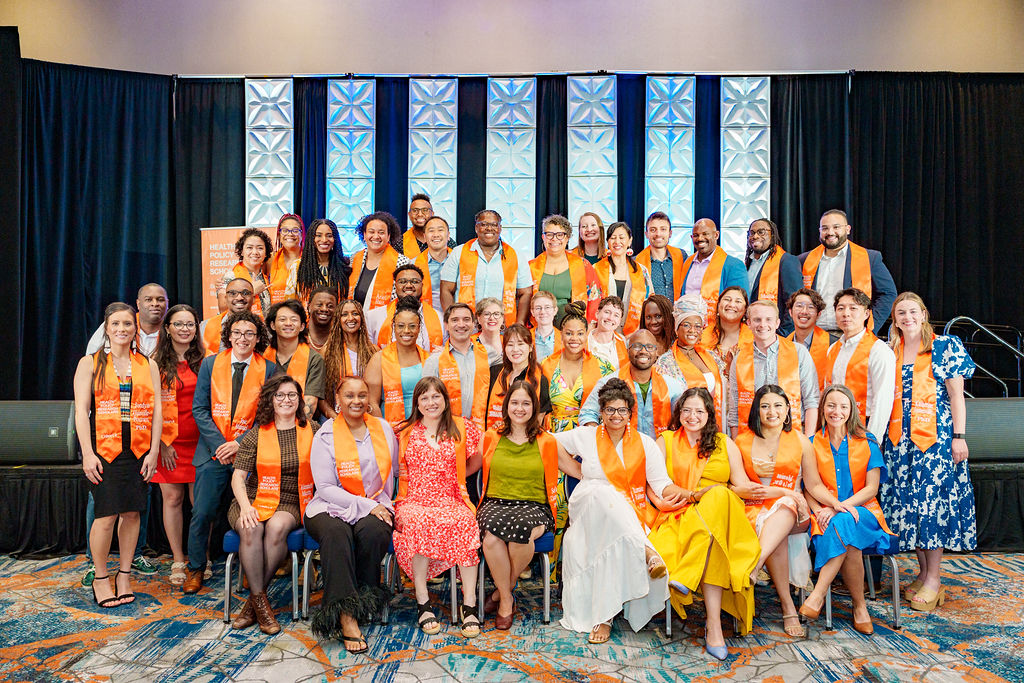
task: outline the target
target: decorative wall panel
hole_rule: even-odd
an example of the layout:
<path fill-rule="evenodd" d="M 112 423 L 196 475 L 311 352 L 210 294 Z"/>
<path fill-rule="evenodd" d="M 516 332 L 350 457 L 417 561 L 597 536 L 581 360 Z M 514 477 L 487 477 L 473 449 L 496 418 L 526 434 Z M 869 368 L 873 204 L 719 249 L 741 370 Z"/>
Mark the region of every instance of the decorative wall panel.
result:
<path fill-rule="evenodd" d="M 684 248 L 688 252 L 692 251 L 689 233 L 694 221 L 695 155 L 694 147 L 695 131 L 695 76 L 647 76 L 646 96 L 645 197 L 646 215 L 660 210 L 669 216 L 674 228 L 671 244 Z"/>
<path fill-rule="evenodd" d="M 499 212 L 502 217 L 503 239 L 511 244 L 522 258 L 532 258 L 535 252 L 534 237 L 537 222 L 535 201 L 536 195 L 536 78 L 488 78 L 487 125 L 486 207 Z"/>
<path fill-rule="evenodd" d="M 721 151 L 722 247 L 731 254 L 743 258 L 746 248 L 746 231 L 753 220 L 768 216 L 770 209 L 770 77 L 723 77 L 721 81 Z"/>
<path fill-rule="evenodd" d="M 582 213 L 592 211 L 599 214 L 606 225 L 618 219 L 617 121 L 616 80 L 614 75 L 569 76 L 567 84 L 568 159 L 568 218 L 574 225 Z"/>
<path fill-rule="evenodd" d="M 370 79 L 333 79 L 328 81 L 326 174 L 327 180 L 327 217 L 338 225 L 345 254 L 350 254 L 364 247 L 354 229 L 363 216 L 374 211 L 375 154 L 375 81 Z"/>
<path fill-rule="evenodd" d="M 246 110 L 246 225 L 254 227 L 276 226 L 282 213 L 292 213 L 294 168 L 292 79 L 288 78 L 271 79 L 245 79 Z"/>
<path fill-rule="evenodd" d="M 456 216 L 458 93 L 457 78 L 443 79 L 410 79 L 409 84 L 409 196 L 421 192 L 430 196 L 434 213 L 448 220 L 454 235 Z"/>

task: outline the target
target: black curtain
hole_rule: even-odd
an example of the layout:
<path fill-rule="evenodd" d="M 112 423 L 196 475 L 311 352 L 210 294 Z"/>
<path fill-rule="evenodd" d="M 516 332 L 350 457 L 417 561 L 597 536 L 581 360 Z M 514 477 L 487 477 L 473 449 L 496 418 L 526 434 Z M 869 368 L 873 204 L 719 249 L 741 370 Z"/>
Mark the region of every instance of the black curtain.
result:
<path fill-rule="evenodd" d="M 297 78 L 293 79 L 294 115 L 294 210 L 302 217 L 304 223 L 307 227 L 314 219 L 326 217 L 327 79 L 322 77 L 312 78 Z"/>
<path fill-rule="evenodd" d="M 486 200 L 487 106 L 488 86 L 486 77 L 463 77 L 458 79 L 457 180 L 457 204 L 455 220 L 457 235 L 453 235 L 460 244 L 475 236 L 474 215 L 485 207 Z"/>
<path fill-rule="evenodd" d="M 376 77 L 375 197 L 375 210 L 389 211 L 403 224 L 408 209 L 409 193 L 408 175 L 409 129 L 409 79 L 405 77 Z"/>
<path fill-rule="evenodd" d="M 633 251 L 638 252 L 644 248 L 645 190 L 646 112 L 646 74 L 618 74 L 616 78 L 617 96 L 617 147 L 619 220 L 625 221 L 633 231 Z"/>
<path fill-rule="evenodd" d="M 535 235 L 535 249 L 538 254 L 544 251 L 538 222 L 549 214 L 568 214 L 568 151 L 567 128 L 567 78 L 563 75 L 542 75 L 537 77 L 537 136 L 536 159 L 537 169 L 536 192 L 536 214 L 538 225 Z M 579 216 L 568 216 L 569 221 L 575 226 Z"/>
<path fill-rule="evenodd" d="M 171 77 L 86 68 L 25 60 L 23 91 L 23 221 L 26 282 L 22 292 L 25 314 L 24 347 L 31 350 L 23 361 L 22 397 L 29 399 L 71 397 L 71 377 L 92 331 L 102 320 L 103 307 L 115 300 L 135 301 L 137 289 L 149 281 L 162 282 L 174 298 L 177 283 L 169 281 L 169 263 L 177 257 L 172 239 L 171 108 Z"/>
<path fill-rule="evenodd" d="M 779 228 L 783 246 L 789 252 L 799 254 L 818 245 L 818 225 L 821 214 L 828 209 L 836 208 L 845 209 L 849 205 L 848 120 L 850 74 L 772 76 L 771 82 L 771 216 Z"/>
<path fill-rule="evenodd" d="M 175 206 L 174 224 L 176 249 L 170 265 L 176 269 L 177 295 L 171 297 L 172 303 L 189 303 L 200 310 L 202 301 L 201 244 L 200 229 L 208 227 L 240 226 L 245 224 L 245 114 L 244 83 L 243 79 L 177 79 L 175 83 L 173 141 L 172 153 L 174 170 Z"/>
<path fill-rule="evenodd" d="M 695 114 L 695 139 L 694 143 L 695 159 L 694 220 L 709 218 L 717 225 L 721 226 L 721 144 L 720 121 L 721 99 L 721 80 L 719 76 L 698 75 L 696 79 Z M 693 248 L 687 248 L 686 252 L 691 252 Z"/>
<path fill-rule="evenodd" d="M 851 100 L 852 240 L 881 250 L 900 290 L 913 289 L 925 299 L 933 318 L 946 319 L 959 314 L 969 315 L 984 323 L 1006 323 L 1024 328 L 1024 288 L 1020 287 L 1020 264 L 1024 262 L 1024 234 L 1015 223 L 1024 197 L 1024 75 L 872 73 L 857 72 L 852 79 Z"/>
<path fill-rule="evenodd" d="M 21 293 L 25 285 L 22 269 L 21 175 L 22 167 L 22 68 L 18 27 L 0 27 L 0 102 L 5 103 L 0 109 L 0 181 L 0 232 L 5 238 L 5 249 L 0 251 L 0 270 L 4 275 L 0 280 L 0 299 L 9 303 L 5 323 L 0 328 L 0 345 L 8 349 L 9 359 L 0 368 L 0 399 L 10 400 L 19 398 L 23 352 L 23 334 L 24 303 Z"/>

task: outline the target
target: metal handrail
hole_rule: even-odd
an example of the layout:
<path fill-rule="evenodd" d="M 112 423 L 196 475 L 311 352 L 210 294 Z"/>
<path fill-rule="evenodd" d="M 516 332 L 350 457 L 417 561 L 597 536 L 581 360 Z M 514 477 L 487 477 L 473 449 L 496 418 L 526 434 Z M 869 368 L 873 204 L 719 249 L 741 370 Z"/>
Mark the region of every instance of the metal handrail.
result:
<path fill-rule="evenodd" d="M 1024 360 L 1024 352 L 1013 346 L 1000 337 L 988 327 L 968 316 L 957 316 L 946 323 L 943 333 L 948 335 L 950 330 L 957 322 L 964 321 L 973 324 L 979 331 L 983 331 L 1012 353 L 1018 357 L 1018 359 Z"/>
<path fill-rule="evenodd" d="M 1021 369 L 1021 364 L 1024 359 L 1024 354 L 1020 347 L 1022 336 L 1021 332 L 1012 326 L 1000 325 L 987 326 L 968 316 L 956 316 L 944 325 L 943 334 L 949 334 L 951 329 L 959 323 L 968 323 L 973 326 L 969 343 L 977 347 L 997 348 L 1001 346 L 1016 356 L 1017 372 L 1017 378 L 1005 378 L 1016 380 L 1019 395 L 1024 387 Z M 976 368 L 1003 387 L 1003 397 L 1009 397 L 1009 389 L 1007 383 L 986 368 L 975 361 Z M 1015 334 L 1019 345 L 1015 347 L 997 334 L 992 328 L 996 328 Z M 996 343 L 976 341 L 978 332 L 983 332 L 991 338 Z"/>

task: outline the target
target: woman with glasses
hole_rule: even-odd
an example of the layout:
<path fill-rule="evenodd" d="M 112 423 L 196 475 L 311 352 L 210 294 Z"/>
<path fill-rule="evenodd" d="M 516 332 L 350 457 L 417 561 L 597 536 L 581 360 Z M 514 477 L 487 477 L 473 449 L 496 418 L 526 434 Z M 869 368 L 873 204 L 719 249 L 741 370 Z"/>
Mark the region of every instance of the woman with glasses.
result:
<path fill-rule="evenodd" d="M 295 275 L 303 255 L 306 230 L 301 217 L 296 214 L 284 214 L 279 220 L 275 241 L 275 250 L 269 262 L 269 288 L 271 306 L 295 295 Z"/>
<path fill-rule="evenodd" d="M 572 229 L 568 219 L 560 215 L 550 215 L 542 220 L 543 253 L 529 262 L 534 288 L 534 296 L 540 291 L 550 292 L 555 298 L 558 308 L 554 324 L 559 324 L 565 313 L 565 307 L 571 301 L 581 301 L 587 303 L 587 318 L 592 320 L 596 314 L 596 305 L 603 294 L 593 267 L 581 256 L 568 250 L 568 243 L 572 236 Z"/>
<path fill-rule="evenodd" d="M 393 428 L 397 429 L 398 425 L 409 417 L 413 408 L 413 395 L 417 382 L 423 375 L 423 364 L 429 354 L 417 344 L 421 322 L 419 311 L 421 304 L 417 297 L 405 296 L 398 299 L 392 322 L 394 341 L 372 356 L 367 364 L 365 375 L 370 391 L 371 414 L 384 417 Z"/>
<path fill-rule="evenodd" d="M 309 226 L 306 239 L 302 251 L 302 259 L 294 269 L 288 285 L 288 292 L 304 302 L 310 301 L 313 292 L 321 287 L 329 287 L 340 301 L 348 297 L 351 266 L 348 258 L 344 255 L 338 229 L 334 222 L 326 219 L 315 219 Z"/>
<path fill-rule="evenodd" d="M 235 458 L 231 484 L 234 499 L 228 511 L 228 522 L 240 536 L 239 559 L 249 585 L 250 596 L 232 625 L 233 629 L 244 629 L 258 623 L 262 633 L 273 634 L 281 631 L 265 591 L 287 553 L 287 535 L 300 526 L 303 514 L 314 493 L 314 484 L 310 466 L 310 457 L 313 436 L 319 426 L 306 415 L 301 386 L 290 375 L 278 374 L 265 382 L 260 392 L 253 427 L 243 435 Z"/>
<path fill-rule="evenodd" d="M 226 291 L 228 285 L 237 278 L 246 279 L 253 287 L 253 296 L 252 311 L 263 315 L 271 307 L 271 296 L 269 288 L 269 272 L 268 263 L 272 254 L 272 244 L 269 237 L 261 230 L 256 228 L 248 228 L 242 232 L 235 245 L 235 252 L 240 261 L 225 271 L 220 281 L 217 294 L 219 310 L 226 311 L 229 303 Z"/>
<path fill-rule="evenodd" d="M 505 328 L 505 316 L 501 301 L 495 298 L 485 298 L 476 303 L 476 313 L 478 328 L 478 338 L 488 353 L 489 365 L 501 367 L 502 361 L 502 333 Z"/>
<path fill-rule="evenodd" d="M 578 223 L 579 241 L 574 253 L 588 261 L 592 266 L 605 257 L 605 230 L 603 222 L 598 214 L 591 212 L 586 212 L 580 216 Z"/>
<path fill-rule="evenodd" d="M 706 387 L 714 400 L 714 413 L 713 420 L 720 428 L 724 423 L 724 406 L 723 402 L 724 390 L 721 372 L 715 358 L 702 345 L 701 341 L 705 328 L 705 304 L 698 294 L 683 295 L 676 301 L 672 312 L 676 333 L 676 342 L 671 349 L 659 358 L 656 363 L 656 369 L 665 376 L 681 380 L 687 388 L 696 387 Z"/>

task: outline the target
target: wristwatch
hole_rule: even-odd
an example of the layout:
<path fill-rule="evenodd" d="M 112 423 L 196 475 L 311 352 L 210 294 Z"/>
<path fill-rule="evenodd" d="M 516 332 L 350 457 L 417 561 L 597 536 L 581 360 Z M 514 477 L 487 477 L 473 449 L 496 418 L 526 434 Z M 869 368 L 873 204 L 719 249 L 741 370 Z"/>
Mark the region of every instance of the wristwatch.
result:
<path fill-rule="evenodd" d="M 965 439 L 965 433 L 961 432 L 960 433 L 954 432 L 952 434 L 952 438 L 955 439 Z"/>

